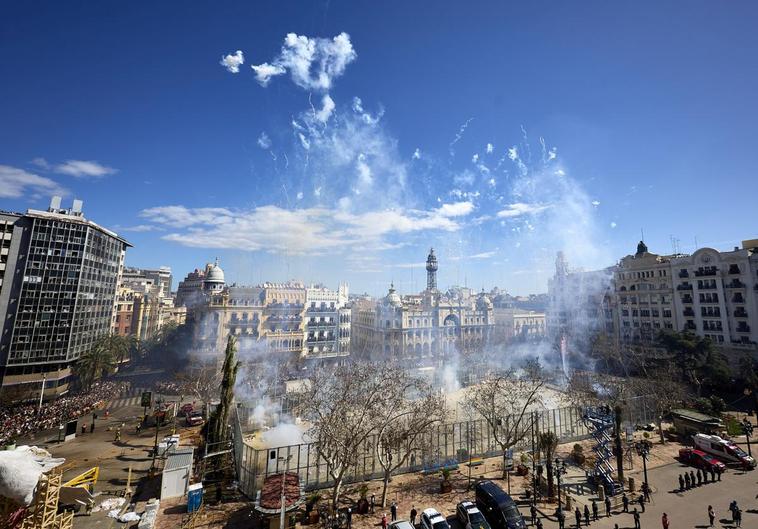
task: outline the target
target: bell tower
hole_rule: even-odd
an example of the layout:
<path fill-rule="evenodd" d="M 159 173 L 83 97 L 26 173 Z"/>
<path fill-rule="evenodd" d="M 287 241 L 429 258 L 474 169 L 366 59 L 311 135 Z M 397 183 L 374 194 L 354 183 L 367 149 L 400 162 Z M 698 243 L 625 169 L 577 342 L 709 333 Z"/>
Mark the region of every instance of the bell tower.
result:
<path fill-rule="evenodd" d="M 436 273 L 438 269 L 438 264 L 437 259 L 434 253 L 434 249 L 430 247 L 430 252 L 427 258 L 426 264 L 427 276 L 427 291 L 433 292 L 437 290 L 437 286 Z"/>

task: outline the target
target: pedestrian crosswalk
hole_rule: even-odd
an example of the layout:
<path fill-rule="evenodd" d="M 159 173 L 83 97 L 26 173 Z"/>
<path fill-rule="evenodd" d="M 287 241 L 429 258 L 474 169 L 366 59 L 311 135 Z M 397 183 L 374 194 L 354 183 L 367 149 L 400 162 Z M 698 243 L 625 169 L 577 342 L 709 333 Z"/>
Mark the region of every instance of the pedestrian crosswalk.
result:
<path fill-rule="evenodd" d="M 109 401 L 105 407 L 111 411 L 122 408 L 135 406 L 139 406 L 141 403 L 141 395 L 144 390 L 143 388 L 133 388 L 123 393 L 119 397 Z"/>

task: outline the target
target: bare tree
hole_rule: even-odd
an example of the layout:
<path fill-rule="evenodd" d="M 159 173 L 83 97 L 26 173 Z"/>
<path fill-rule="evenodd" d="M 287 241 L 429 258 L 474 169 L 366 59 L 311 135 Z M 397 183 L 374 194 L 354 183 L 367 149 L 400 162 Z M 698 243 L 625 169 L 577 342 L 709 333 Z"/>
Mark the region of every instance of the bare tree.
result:
<path fill-rule="evenodd" d="M 208 405 L 214 398 L 218 398 L 222 380 L 221 373 L 214 367 L 204 367 L 190 373 L 182 373 L 177 376 L 177 380 L 181 394 L 188 394 Z"/>
<path fill-rule="evenodd" d="M 316 447 L 318 455 L 325 463 L 327 472 L 333 481 L 332 494 L 332 506 L 336 510 L 338 504 L 345 473 L 356 465 L 369 437 L 376 429 L 376 418 L 381 409 L 384 396 L 397 374 L 390 371 L 387 364 L 369 364 L 357 362 L 331 368 L 324 367 L 314 370 L 311 374 L 298 408 L 301 415 L 313 424 L 307 433 Z"/>
<path fill-rule="evenodd" d="M 376 441 L 375 446 L 376 456 L 383 470 L 383 487 L 381 503 L 382 507 L 386 506 L 387 492 L 392 473 L 406 463 L 417 446 L 417 441 L 433 426 L 442 422 L 446 415 L 445 399 L 439 391 L 435 391 L 428 383 L 412 376 L 403 369 L 391 369 L 394 374 L 393 380 L 386 385 L 377 419 L 377 432 L 374 437 Z"/>
<path fill-rule="evenodd" d="M 653 375 L 647 378 L 636 378 L 631 382 L 637 393 L 655 412 L 655 420 L 661 443 L 666 443 L 662 425 L 663 417 L 669 414 L 672 410 L 681 405 L 688 398 L 689 394 L 687 386 L 676 379 L 676 369 L 673 365 L 658 371 Z"/>
<path fill-rule="evenodd" d="M 512 369 L 503 372 L 488 375 L 481 383 L 468 389 L 465 399 L 466 405 L 485 420 L 493 434 L 493 438 L 502 451 L 503 461 L 503 478 L 506 478 L 506 461 L 508 450 L 524 439 L 530 431 L 531 425 L 530 411 L 543 406 L 540 391 L 544 385 L 544 379 L 531 376 L 527 371 L 520 375 Z"/>

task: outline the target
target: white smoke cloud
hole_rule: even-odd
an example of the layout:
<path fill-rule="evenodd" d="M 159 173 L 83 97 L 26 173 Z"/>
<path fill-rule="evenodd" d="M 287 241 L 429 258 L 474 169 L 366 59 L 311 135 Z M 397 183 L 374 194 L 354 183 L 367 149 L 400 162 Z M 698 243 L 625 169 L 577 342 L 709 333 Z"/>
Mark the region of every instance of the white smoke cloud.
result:
<path fill-rule="evenodd" d="M 494 150 L 494 147 L 492 143 L 487 143 L 486 148 L 486 153 L 488 154 L 492 154 Z"/>
<path fill-rule="evenodd" d="M 267 150 L 271 148 L 271 141 L 269 137 L 264 130 L 259 136 L 257 140 L 257 145 L 262 149 Z"/>
<path fill-rule="evenodd" d="M 315 118 L 322 123 L 326 123 L 332 114 L 335 108 L 335 104 L 333 100 L 329 94 L 325 94 L 322 99 L 322 108 L 315 113 Z"/>
<path fill-rule="evenodd" d="M 421 158 L 421 153 L 419 148 L 417 147 L 414 152 L 412 156 L 412 159 L 417 160 Z"/>
<path fill-rule="evenodd" d="M 519 217 L 525 215 L 533 215 L 542 212 L 551 207 L 550 205 L 538 204 L 514 203 L 509 205 L 504 209 L 496 213 L 497 218 L 508 218 Z"/>
<path fill-rule="evenodd" d="M 222 57 L 220 64 L 226 68 L 230 73 L 239 73 L 240 67 L 244 62 L 244 56 L 242 50 L 238 50 L 233 54 L 229 54 Z"/>
<path fill-rule="evenodd" d="M 306 90 L 323 91 L 328 91 L 333 85 L 334 80 L 343 74 L 347 65 L 356 59 L 357 55 L 353 47 L 348 34 L 343 32 L 332 39 L 314 38 L 290 33 L 286 36 L 280 53 L 271 63 L 267 62 L 252 66 L 257 80 L 262 86 L 266 86 L 272 78 L 289 72 L 294 83 Z"/>

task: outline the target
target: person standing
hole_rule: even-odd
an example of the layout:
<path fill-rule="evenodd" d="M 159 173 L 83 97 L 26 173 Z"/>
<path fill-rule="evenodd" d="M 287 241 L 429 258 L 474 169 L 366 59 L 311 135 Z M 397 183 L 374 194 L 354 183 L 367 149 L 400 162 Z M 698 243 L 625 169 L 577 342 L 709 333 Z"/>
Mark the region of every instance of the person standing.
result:
<path fill-rule="evenodd" d="M 644 495 L 640 494 L 640 495 L 638 498 L 638 502 L 641 508 L 642 513 L 646 512 L 645 511 L 645 500 Z"/>
<path fill-rule="evenodd" d="M 589 508 L 585 503 L 584 509 L 584 513 L 585 525 L 589 526 L 590 522 L 590 513 Z"/>
<path fill-rule="evenodd" d="M 715 513 L 712 506 L 710 505 L 709 504 L 708 508 L 709 526 L 712 527 L 714 526 L 715 517 Z"/>
<path fill-rule="evenodd" d="M 715 482 L 716 480 L 716 469 L 712 467 L 711 468 L 710 472 L 711 476 L 711 482 Z"/>
<path fill-rule="evenodd" d="M 691 470 L 690 473 L 690 478 L 693 489 L 694 488 L 696 484 L 696 480 L 695 476 L 694 471 Z"/>
<path fill-rule="evenodd" d="M 678 478 L 679 484 L 679 490 L 682 491 L 684 490 L 684 479 L 682 475 L 680 473 Z"/>
<path fill-rule="evenodd" d="M 352 512 L 351 508 L 347 508 L 346 515 L 347 529 L 352 529 Z"/>
<path fill-rule="evenodd" d="M 370 499 L 370 513 L 373 514 L 374 514 L 375 510 L 375 494 L 372 493 Z"/>
<path fill-rule="evenodd" d="M 593 521 L 597 521 L 598 519 L 598 506 L 595 500 L 593 498 L 592 503 L 592 517 Z"/>
<path fill-rule="evenodd" d="M 387 529 L 387 517 L 386 513 L 383 513 L 381 520 L 381 523 L 382 529 Z"/>
<path fill-rule="evenodd" d="M 391 519 L 393 522 L 397 520 L 397 506 L 395 502 L 393 501 L 391 505 Z"/>
<path fill-rule="evenodd" d="M 640 514 L 635 507 L 632 514 L 633 514 L 634 524 L 635 524 L 634 529 L 641 529 L 640 520 Z"/>
<path fill-rule="evenodd" d="M 606 495 L 605 500 L 605 505 L 606 517 L 610 517 L 611 513 L 611 504 L 610 497 Z"/>
<path fill-rule="evenodd" d="M 536 528 L 537 529 L 545 529 L 543 528 L 543 524 L 541 520 L 542 519 L 537 519 Z"/>
<path fill-rule="evenodd" d="M 646 502 L 650 502 L 650 488 L 649 484 L 645 482 L 644 484 L 643 482 L 642 488 L 643 494 Z"/>
<path fill-rule="evenodd" d="M 702 475 L 701 470 L 702 469 L 698 468 L 696 473 L 697 483 L 698 486 L 701 486 L 702 482 Z"/>
<path fill-rule="evenodd" d="M 702 473 L 703 475 L 703 483 L 706 484 L 708 483 L 708 470 L 704 468 Z"/>
<path fill-rule="evenodd" d="M 412 506 L 410 513 L 410 520 L 411 524 L 415 526 L 416 519 L 417 513 L 417 509 L 416 511 L 415 506 Z"/>
<path fill-rule="evenodd" d="M 736 506 L 734 513 L 734 518 L 736 527 L 741 527 L 742 511 L 737 507 Z"/>
<path fill-rule="evenodd" d="M 735 511 L 737 508 L 737 504 L 736 500 L 734 500 L 730 503 L 729 508 L 730 513 L 731 512 L 732 520 L 733 524 L 736 520 L 735 519 Z"/>
<path fill-rule="evenodd" d="M 575 514 L 576 524 L 577 529 L 579 529 L 581 526 L 581 512 L 578 506 L 577 506 L 575 510 Z"/>
<path fill-rule="evenodd" d="M 691 485 L 689 474 L 686 471 L 684 474 L 684 479 L 686 487 L 686 489 L 690 489 Z"/>
<path fill-rule="evenodd" d="M 717 480 L 720 481 L 721 481 L 721 478 L 723 470 L 722 471 L 721 467 L 717 467 L 717 471 L 716 472 L 717 476 Z"/>
<path fill-rule="evenodd" d="M 662 529 L 669 529 L 669 521 L 666 513 L 664 512 L 662 516 L 661 523 L 662 521 Z"/>
<path fill-rule="evenodd" d="M 624 513 L 628 513 L 629 501 L 629 500 L 625 492 L 624 492 L 622 496 L 623 510 Z"/>
<path fill-rule="evenodd" d="M 535 505 L 531 504 L 530 508 L 530 512 L 531 520 L 532 525 L 536 525 L 537 517 L 537 510 Z"/>
<path fill-rule="evenodd" d="M 566 520 L 565 514 L 562 508 L 559 507 L 557 511 L 557 516 L 559 525 L 559 529 L 565 529 L 565 518 Z"/>

